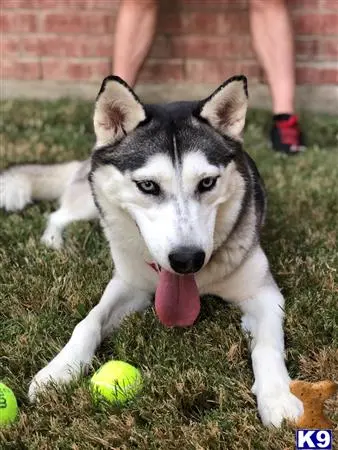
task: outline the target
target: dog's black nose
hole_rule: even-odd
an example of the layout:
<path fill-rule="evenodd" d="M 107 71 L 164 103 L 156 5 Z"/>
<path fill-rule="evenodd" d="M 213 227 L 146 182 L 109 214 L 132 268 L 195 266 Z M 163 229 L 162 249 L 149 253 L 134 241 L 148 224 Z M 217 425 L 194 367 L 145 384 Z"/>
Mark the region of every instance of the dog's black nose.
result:
<path fill-rule="evenodd" d="M 184 274 L 197 272 L 203 265 L 205 258 L 205 252 L 197 247 L 192 247 L 184 246 L 178 248 L 174 251 L 169 254 L 169 258 L 170 264 L 173 270 L 178 273 Z"/>

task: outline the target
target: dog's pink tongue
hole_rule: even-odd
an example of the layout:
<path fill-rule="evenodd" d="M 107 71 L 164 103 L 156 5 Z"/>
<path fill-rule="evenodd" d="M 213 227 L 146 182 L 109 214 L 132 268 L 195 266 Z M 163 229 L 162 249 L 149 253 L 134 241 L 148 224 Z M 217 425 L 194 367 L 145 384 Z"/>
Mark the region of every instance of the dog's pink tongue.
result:
<path fill-rule="evenodd" d="M 164 325 L 169 327 L 174 326 L 179 326 L 184 327 L 192 325 L 198 316 L 200 309 L 200 298 L 195 279 L 193 274 L 185 275 L 180 276 L 167 271 L 162 268 L 159 274 L 159 280 L 155 296 L 155 310 L 160 320 Z"/>

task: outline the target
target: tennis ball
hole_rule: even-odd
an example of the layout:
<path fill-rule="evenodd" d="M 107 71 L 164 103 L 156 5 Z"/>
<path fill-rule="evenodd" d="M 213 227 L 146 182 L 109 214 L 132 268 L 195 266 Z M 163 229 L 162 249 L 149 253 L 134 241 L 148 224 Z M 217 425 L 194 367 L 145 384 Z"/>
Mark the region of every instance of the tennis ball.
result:
<path fill-rule="evenodd" d="M 0 427 L 8 425 L 15 421 L 18 412 L 18 408 L 16 398 L 12 390 L 2 383 L 0 383 Z"/>
<path fill-rule="evenodd" d="M 114 360 L 106 363 L 91 377 L 91 387 L 95 400 L 102 396 L 111 403 L 117 403 L 121 404 L 133 398 L 140 390 L 142 386 L 142 377 L 140 371 L 131 365 L 122 361 Z"/>

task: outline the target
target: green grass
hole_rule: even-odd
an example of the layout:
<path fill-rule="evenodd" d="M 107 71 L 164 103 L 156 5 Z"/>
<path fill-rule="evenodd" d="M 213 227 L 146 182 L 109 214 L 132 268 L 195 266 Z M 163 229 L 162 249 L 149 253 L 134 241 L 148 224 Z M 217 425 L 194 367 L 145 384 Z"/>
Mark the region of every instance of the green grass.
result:
<path fill-rule="evenodd" d="M 56 206 L 40 202 L 15 215 L 0 211 L 0 299 L 1 305 L 0 378 L 15 391 L 20 407 L 20 420 L 8 430 L 0 430 L 0 447 L 7 449 L 148 449 L 233 449 L 278 450 L 294 448 L 294 432 L 287 424 L 280 430 L 266 429 L 261 425 L 250 389 L 253 380 L 247 344 L 240 329 L 240 316 L 237 310 L 215 299 L 204 298 L 199 322 L 191 330 L 165 329 L 149 309 L 144 315 L 135 315 L 125 320 L 121 329 L 104 342 L 93 363 L 93 371 L 112 357 L 127 361 L 141 368 L 145 379 L 144 392 L 134 402 L 119 410 L 106 404 L 94 407 L 88 391 L 88 377 L 84 377 L 63 390 L 51 389 L 36 406 L 28 403 L 27 390 L 30 379 L 67 341 L 74 327 L 99 299 L 112 270 L 109 252 L 98 224 L 82 223 L 67 229 L 65 250 L 61 252 L 50 251 L 38 242 L 45 225 L 45 214 Z M 269 196 L 269 211 L 262 241 L 271 262 L 273 272 L 286 298 L 286 322 L 287 362 L 292 376 L 309 380 L 337 379 L 338 355 L 337 279 L 338 155 L 338 119 L 307 114 L 302 118 L 310 146 L 305 154 L 290 158 L 280 156 L 267 149 L 268 115 L 261 112 L 250 112 L 246 133 L 246 146 L 255 159 L 266 183 Z M 8 102 L 2 104 L 1 125 L 1 166 L 24 161 L 61 161 L 88 156 L 93 142 L 91 119 L 92 104 L 62 100 L 57 102 Z M 326 408 L 337 421 L 337 403 L 332 399 Z"/>

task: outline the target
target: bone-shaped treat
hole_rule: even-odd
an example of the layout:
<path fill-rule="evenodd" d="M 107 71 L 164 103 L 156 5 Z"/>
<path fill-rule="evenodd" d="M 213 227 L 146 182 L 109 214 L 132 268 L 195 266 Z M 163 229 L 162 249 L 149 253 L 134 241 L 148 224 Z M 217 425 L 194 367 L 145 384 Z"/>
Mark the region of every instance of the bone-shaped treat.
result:
<path fill-rule="evenodd" d="M 290 383 L 290 389 L 293 394 L 303 402 L 304 410 L 303 415 L 294 424 L 299 428 L 330 429 L 334 428 L 334 423 L 324 415 L 324 402 L 335 394 L 337 390 L 337 385 L 335 382 L 327 380 L 313 383 L 299 380 L 295 380 Z"/>

